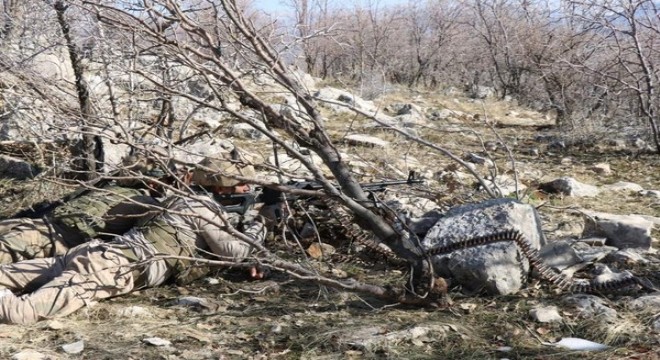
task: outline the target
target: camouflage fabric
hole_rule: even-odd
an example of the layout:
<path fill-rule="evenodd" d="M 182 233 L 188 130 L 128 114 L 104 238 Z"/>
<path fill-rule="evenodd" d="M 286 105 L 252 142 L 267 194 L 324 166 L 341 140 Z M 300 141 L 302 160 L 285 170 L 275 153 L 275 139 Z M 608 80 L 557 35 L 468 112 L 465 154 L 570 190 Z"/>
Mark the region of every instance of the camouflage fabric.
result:
<path fill-rule="evenodd" d="M 183 285 L 207 273 L 207 268 L 195 266 L 195 259 L 208 256 L 225 260 L 240 261 L 251 255 L 254 246 L 227 232 L 225 220 L 232 224 L 236 223 L 253 244 L 263 244 L 266 236 L 266 230 L 260 216 L 242 218 L 224 213 L 211 197 L 197 197 L 196 199 L 176 198 L 166 202 L 166 207 L 163 211 L 143 218 L 136 227 L 108 242 L 94 240 L 70 249 L 65 255 L 53 258 L 34 259 L 11 264 L 0 265 L 0 290 L 10 290 L 4 295 L 0 295 L 0 323 L 31 323 L 39 320 L 68 315 L 92 301 L 125 294 L 137 288 L 158 286 L 173 278 Z M 100 216 L 90 212 L 86 217 L 95 220 Z M 189 257 L 189 259 L 168 258 L 167 255 Z M 28 291 L 18 298 L 14 293 Z"/>
<path fill-rule="evenodd" d="M 23 218 L 21 219 L 12 219 L 0 221 L 0 264 L 5 264 L 29 259 L 62 255 L 68 248 L 59 233 L 55 232 L 47 222 L 42 219 L 35 219 Z"/>
<path fill-rule="evenodd" d="M 68 246 L 74 246 L 94 238 L 104 237 L 108 238 L 124 233 L 135 225 L 140 218 L 148 214 L 149 210 L 148 205 L 158 205 L 157 201 L 149 195 L 146 190 L 117 186 L 109 186 L 103 189 L 93 190 L 58 207 L 48 215 L 48 219 L 53 225 L 56 231 L 62 234 Z"/>

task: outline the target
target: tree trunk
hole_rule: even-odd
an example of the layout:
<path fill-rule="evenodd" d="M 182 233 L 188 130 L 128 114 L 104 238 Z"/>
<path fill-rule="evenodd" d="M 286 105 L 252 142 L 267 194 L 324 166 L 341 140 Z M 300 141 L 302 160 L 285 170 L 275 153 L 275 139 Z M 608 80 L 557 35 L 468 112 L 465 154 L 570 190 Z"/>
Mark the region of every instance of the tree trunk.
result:
<path fill-rule="evenodd" d="M 56 1 L 53 6 L 56 11 L 59 25 L 65 38 L 70 59 L 74 71 L 75 79 L 75 83 L 80 109 L 80 116 L 82 124 L 82 142 L 74 147 L 74 155 L 78 161 L 74 170 L 80 173 L 75 177 L 85 180 L 91 180 L 98 177 L 98 172 L 103 170 L 104 156 L 102 142 L 99 136 L 94 134 L 93 130 L 90 125 L 94 115 L 94 110 L 89 97 L 88 87 L 83 77 L 83 69 L 78 52 L 70 34 L 70 27 L 65 17 L 65 13 L 68 7 L 63 1 Z"/>

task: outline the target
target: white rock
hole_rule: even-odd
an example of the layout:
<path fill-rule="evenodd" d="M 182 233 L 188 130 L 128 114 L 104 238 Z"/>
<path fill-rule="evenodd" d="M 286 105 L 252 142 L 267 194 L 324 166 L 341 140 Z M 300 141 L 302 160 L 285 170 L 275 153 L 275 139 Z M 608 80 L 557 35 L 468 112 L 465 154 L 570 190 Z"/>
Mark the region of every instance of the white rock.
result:
<path fill-rule="evenodd" d="M 643 191 L 639 191 L 639 195 L 647 197 L 660 198 L 660 190 L 641 190 Z"/>
<path fill-rule="evenodd" d="M 81 353 L 84 349 L 84 343 L 83 339 L 73 343 L 62 345 L 61 347 L 63 351 L 69 354 L 77 354 Z"/>
<path fill-rule="evenodd" d="M 146 338 L 142 340 L 144 343 L 155 346 L 168 346 L 172 345 L 170 341 L 162 338 L 156 337 L 149 337 L 151 338 Z"/>
<path fill-rule="evenodd" d="M 575 294 L 565 297 L 562 301 L 567 304 L 575 307 L 581 317 L 586 318 L 598 318 L 610 323 L 617 321 L 617 311 L 607 306 L 602 298 L 593 295 L 583 294 Z"/>
<path fill-rule="evenodd" d="M 606 163 L 599 163 L 590 167 L 589 170 L 590 170 L 597 174 L 602 175 L 608 175 L 612 174 L 612 171 L 610 165 Z"/>
<path fill-rule="evenodd" d="M 639 192 L 643 190 L 643 188 L 639 185 L 635 183 L 629 182 L 625 182 L 621 181 L 623 182 L 617 182 L 615 183 L 602 186 L 603 189 L 611 191 L 622 191 Z"/>
<path fill-rule="evenodd" d="M 585 237 L 590 236 L 604 236 L 608 239 L 606 244 L 620 249 L 633 248 L 650 249 L 652 241 L 651 232 L 653 227 L 653 223 L 641 217 L 629 215 L 620 215 L 598 212 L 584 211 L 585 225 L 582 235 Z"/>
<path fill-rule="evenodd" d="M 595 186 L 582 183 L 571 177 L 562 177 L 560 178 L 541 185 L 541 188 L 552 193 L 560 193 L 568 196 L 581 197 L 593 197 L 598 195 L 601 191 Z"/>
<path fill-rule="evenodd" d="M 261 139 L 265 137 L 265 135 L 250 125 L 245 123 L 239 123 L 232 125 L 230 129 L 229 134 L 237 138 L 246 139 L 256 140 Z"/>
<path fill-rule="evenodd" d="M 656 313 L 660 312 L 660 294 L 651 294 L 647 295 L 641 296 L 629 302 L 628 303 L 628 307 L 636 311 L 647 311 L 650 313 Z"/>
<path fill-rule="evenodd" d="M 136 318 L 140 317 L 144 318 L 153 316 L 153 315 L 150 311 L 143 307 L 139 306 L 131 306 L 123 308 L 122 309 L 118 311 L 118 316 L 123 317 Z"/>
<path fill-rule="evenodd" d="M 556 322 L 562 321 L 562 318 L 558 311 L 557 306 L 538 306 L 531 309 L 529 313 L 532 318 L 536 321 L 541 323 L 545 323 Z"/>
<path fill-rule="evenodd" d="M 14 354 L 11 356 L 11 360 L 55 360 L 58 358 L 52 355 L 48 355 L 35 351 L 36 350 L 27 349 Z"/>
<path fill-rule="evenodd" d="M 65 325 L 61 322 L 57 320 L 55 320 L 48 322 L 46 325 L 48 329 L 53 330 L 60 330 L 65 328 Z"/>

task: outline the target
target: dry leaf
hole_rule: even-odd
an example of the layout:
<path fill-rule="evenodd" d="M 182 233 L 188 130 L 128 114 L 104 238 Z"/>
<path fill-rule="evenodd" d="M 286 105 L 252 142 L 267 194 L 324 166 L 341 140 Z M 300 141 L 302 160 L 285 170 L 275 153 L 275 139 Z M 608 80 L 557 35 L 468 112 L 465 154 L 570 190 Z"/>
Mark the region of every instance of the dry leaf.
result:
<path fill-rule="evenodd" d="M 308 255 L 314 259 L 318 259 L 322 258 L 323 254 L 320 244 L 316 243 L 314 243 L 308 247 L 307 251 Z"/>

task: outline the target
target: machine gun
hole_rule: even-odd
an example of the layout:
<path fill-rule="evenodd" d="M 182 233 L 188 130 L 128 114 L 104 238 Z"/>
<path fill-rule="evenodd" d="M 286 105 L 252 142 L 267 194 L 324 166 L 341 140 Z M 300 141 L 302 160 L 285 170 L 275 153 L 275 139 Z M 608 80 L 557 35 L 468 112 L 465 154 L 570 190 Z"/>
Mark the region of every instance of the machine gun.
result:
<path fill-rule="evenodd" d="M 225 195 L 215 194 L 214 199 L 223 206 L 226 211 L 232 213 L 238 213 L 243 215 L 257 203 L 263 203 L 266 205 L 272 205 L 286 200 L 294 200 L 302 198 L 311 198 L 312 196 L 306 195 L 286 194 L 281 191 L 266 187 L 255 193 L 237 194 L 227 194 Z M 366 183 L 359 184 L 365 192 L 380 192 L 386 190 L 388 186 L 409 184 L 410 185 L 424 182 L 420 179 L 414 171 L 410 171 L 407 180 L 397 180 Z M 294 190 L 300 190 L 317 191 L 324 188 L 319 182 L 311 181 L 290 181 L 284 185 Z M 336 184 L 335 187 L 340 188 Z"/>

